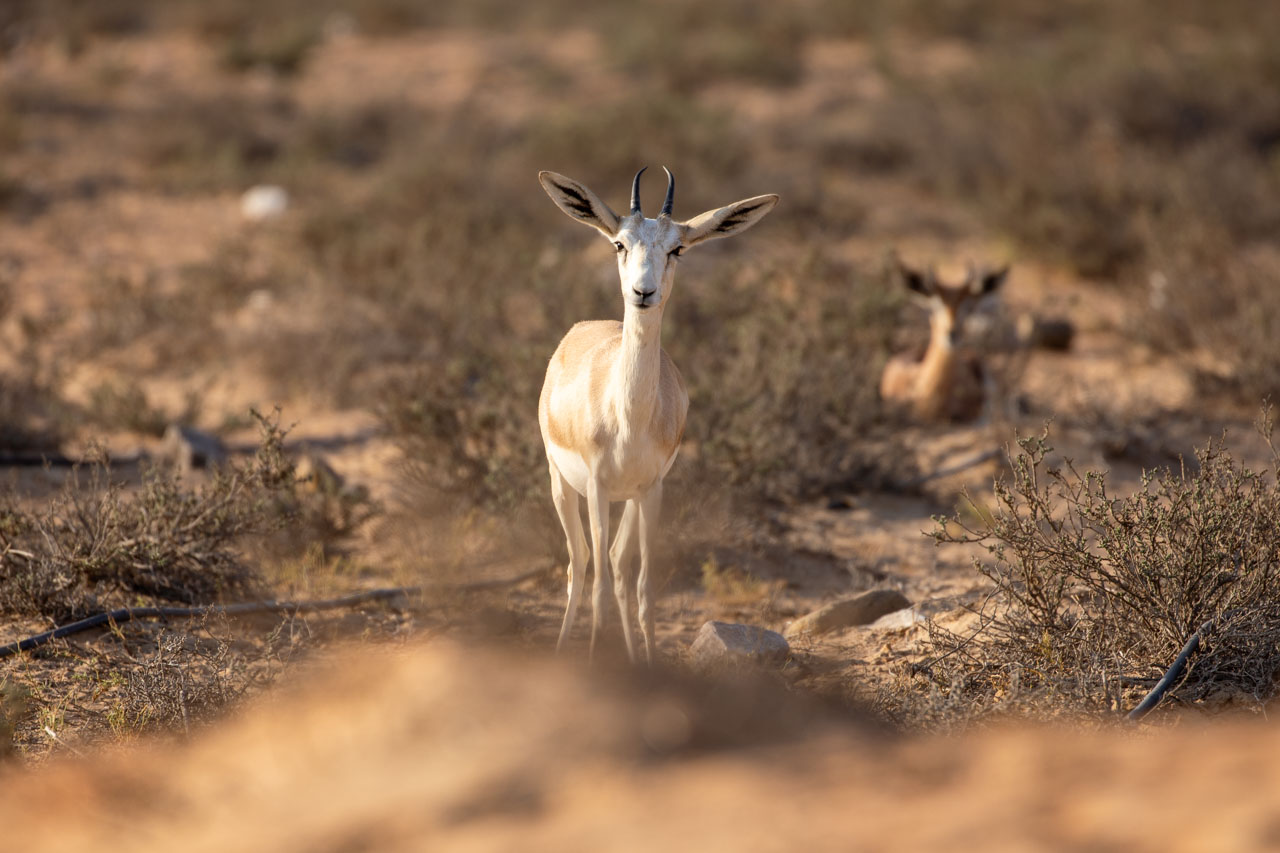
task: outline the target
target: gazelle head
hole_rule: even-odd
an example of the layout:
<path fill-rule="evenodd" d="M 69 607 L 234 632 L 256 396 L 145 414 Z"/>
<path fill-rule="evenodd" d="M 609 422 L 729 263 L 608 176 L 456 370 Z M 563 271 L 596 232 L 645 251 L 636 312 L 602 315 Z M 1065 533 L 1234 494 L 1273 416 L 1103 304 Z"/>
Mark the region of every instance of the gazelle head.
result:
<path fill-rule="evenodd" d="M 932 266 L 921 272 L 906 265 L 894 255 L 893 261 L 904 284 L 912 294 L 926 302 L 930 310 L 930 318 L 934 341 L 946 346 L 954 346 L 959 343 L 966 320 L 976 307 L 1003 284 L 1009 271 L 1008 266 L 991 271 L 977 269 L 970 263 L 965 277 L 961 282 L 953 284 L 940 281 Z"/>
<path fill-rule="evenodd" d="M 636 173 L 633 183 L 629 215 L 619 216 L 585 185 L 557 173 L 546 171 L 539 172 L 539 180 L 550 197 L 568 216 L 595 228 L 611 241 L 617 254 L 622 294 L 627 310 L 646 311 L 664 306 L 671 293 L 677 260 L 684 251 L 700 243 L 744 231 L 764 217 L 777 203 L 778 195 L 762 195 L 706 212 L 685 222 L 676 221 L 672 214 L 675 187 L 674 178 L 664 166 L 668 178 L 667 195 L 657 219 L 646 218 L 641 208 L 640 181 L 645 168 Z"/>

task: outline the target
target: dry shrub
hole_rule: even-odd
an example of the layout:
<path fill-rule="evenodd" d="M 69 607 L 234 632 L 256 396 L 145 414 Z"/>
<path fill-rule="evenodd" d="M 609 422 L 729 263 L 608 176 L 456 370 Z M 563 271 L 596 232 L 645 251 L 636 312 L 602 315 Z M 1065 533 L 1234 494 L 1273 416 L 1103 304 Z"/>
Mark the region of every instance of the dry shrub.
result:
<path fill-rule="evenodd" d="M 56 361 L 42 355 L 41 346 L 54 323 L 43 323 L 24 314 L 18 318 L 19 339 L 14 354 L 14 369 L 0 376 L 0 443 L 0 454 L 39 452 L 56 452 L 74 412 L 74 407 L 67 403 L 57 391 L 58 373 Z M 7 318 L 11 310 L 17 279 L 16 273 L 0 258 L 0 318 Z"/>
<path fill-rule="evenodd" d="M 687 477 L 704 484 L 720 483 L 753 497 L 783 499 L 810 496 L 831 487 L 882 480 L 893 466 L 883 463 L 876 440 L 883 418 L 876 390 L 879 372 L 896 323 L 899 295 L 875 276 L 814 251 L 793 267 L 724 268 L 711 282 L 701 282 L 678 297 L 688 301 L 673 311 L 667 347 L 689 384 L 691 403 L 687 436 L 698 448 Z"/>
<path fill-rule="evenodd" d="M 1145 311 L 1132 320 L 1136 333 L 1157 348 L 1175 351 L 1188 349 L 1212 355 L 1212 364 L 1199 363 L 1201 383 L 1206 391 L 1228 391 L 1237 399 L 1252 400 L 1280 398 L 1280 350 L 1274 345 L 1280 332 L 1280 254 L 1268 246 L 1241 252 L 1219 228 L 1211 226 L 1183 233 L 1177 241 L 1162 237 L 1155 244 L 1147 286 Z"/>
<path fill-rule="evenodd" d="M 259 28 L 242 30 L 229 38 L 221 54 L 221 62 L 224 67 L 236 71 L 265 70 L 280 75 L 291 75 L 300 71 L 307 57 L 320 40 L 320 31 L 307 23 L 291 22 L 268 29 Z"/>
<path fill-rule="evenodd" d="M 207 619 L 192 630 L 162 630 L 155 639 L 155 650 L 129 668 L 118 711 L 121 718 L 119 728 L 140 731 L 156 729 L 179 729 L 188 734 L 192 726 L 208 722 L 237 701 L 250 689 L 271 679 L 273 671 L 255 666 L 271 656 L 270 643 L 265 652 L 246 655 L 242 644 L 238 647 L 225 624 L 216 632 L 210 631 Z"/>
<path fill-rule="evenodd" d="M 662 0 L 647 14 L 638 16 L 617 8 L 601 22 L 610 58 L 634 75 L 655 75 L 666 87 L 680 92 L 727 80 L 783 86 L 797 81 L 802 71 L 802 49 L 812 24 L 803 11 L 766 0 L 750 0 L 728 4 L 706 3 L 689 4 L 674 0 Z"/>
<path fill-rule="evenodd" d="M 196 415 L 196 397 L 189 398 L 187 410 L 175 418 L 171 418 L 151 404 L 145 392 L 136 381 L 103 382 L 90 390 L 85 419 L 104 429 L 115 430 L 127 430 L 160 438 L 170 422 L 191 423 Z"/>
<path fill-rule="evenodd" d="M 38 452 L 55 453 L 65 434 L 65 427 L 70 419 L 73 408 L 44 382 L 27 377 L 0 376 L 0 408 L 5 414 L 0 419 L 0 454 Z"/>
<path fill-rule="evenodd" d="M 692 451 L 675 469 L 675 480 L 731 489 L 746 500 L 811 495 L 831 487 L 882 479 L 901 458 L 887 464 L 878 442 L 869 440 L 882 424 L 875 379 L 893 327 L 897 296 L 877 279 L 815 253 L 789 274 L 772 267 L 747 268 L 720 258 L 710 280 L 681 281 L 664 328 L 664 344 L 687 381 L 692 402 L 686 434 Z M 546 465 L 536 424 L 536 405 L 546 365 L 560 333 L 573 323 L 568 319 L 526 343 L 509 333 L 466 339 L 432 371 L 421 373 L 388 394 L 387 421 L 417 466 L 421 480 L 480 504 L 511 507 L 545 492 Z M 792 274 L 807 294 L 803 300 L 769 284 Z M 617 305 L 592 315 L 596 317 L 616 316 Z"/>
<path fill-rule="evenodd" d="M 733 565 L 722 565 L 713 553 L 705 559 L 701 566 L 701 588 L 723 613 L 757 613 L 762 610 L 768 610 L 785 587 L 785 581 L 760 579 Z"/>
<path fill-rule="evenodd" d="M 986 523 L 939 519 L 937 542 L 984 543 L 990 556 L 974 566 L 995 585 L 996 594 L 983 609 L 981 630 L 963 637 L 934 626 L 931 634 L 934 658 L 921 669 L 941 701 L 958 713 L 1014 712 L 1107 714 L 1132 706 L 1169 666 L 1191 634 L 1212 619 L 1200 650 L 1170 696 L 1178 702 L 1193 703 L 1223 692 L 1262 701 L 1272 696 L 1280 661 L 1280 499 L 1275 448 L 1272 469 L 1256 473 L 1238 463 L 1219 440 L 1197 452 L 1198 469 L 1147 473 L 1136 493 L 1121 497 L 1109 493 L 1105 473 L 1079 472 L 1067 461 L 1057 468 L 1047 461 L 1052 453 L 1047 434 L 1020 440 L 1010 480 L 996 482 L 994 509 L 979 515 Z M 1272 426 L 1269 409 L 1261 423 L 1269 440 Z"/>
<path fill-rule="evenodd" d="M 0 608 L 12 614 L 41 616 L 58 623 L 137 600 L 201 604 L 257 589 L 258 579 L 237 548 L 248 535 L 264 532 L 283 521 L 281 495 L 288 495 L 293 485 L 292 466 L 282 452 L 283 433 L 273 421 L 262 418 L 263 442 L 251 464 L 230 464 L 215 471 L 205 485 L 192 487 L 167 470 L 150 469 L 138 491 L 127 491 L 106 466 L 97 464 L 73 471 L 62 491 L 36 512 L 23 511 L 11 498 L 0 516 L 0 580 Z"/>

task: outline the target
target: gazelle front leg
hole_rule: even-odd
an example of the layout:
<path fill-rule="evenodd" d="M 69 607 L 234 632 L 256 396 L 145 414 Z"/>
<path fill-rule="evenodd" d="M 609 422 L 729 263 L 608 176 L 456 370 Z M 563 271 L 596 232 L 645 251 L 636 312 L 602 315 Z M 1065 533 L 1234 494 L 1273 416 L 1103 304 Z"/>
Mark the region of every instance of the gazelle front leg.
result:
<path fill-rule="evenodd" d="M 657 540 L 658 523 L 661 510 L 663 489 L 662 481 L 658 480 L 642 498 L 635 502 L 639 504 L 639 524 L 640 568 L 638 581 L 639 619 L 644 640 L 647 662 L 651 667 L 654 661 L 655 639 L 654 615 L 650 593 L 652 557 Z"/>
<path fill-rule="evenodd" d="M 580 601 L 589 555 L 579 512 L 579 495 L 565 480 L 554 463 L 549 461 L 553 502 L 565 533 L 569 554 L 567 604 L 557 645 L 557 653 L 562 649 L 571 631 Z"/>
<path fill-rule="evenodd" d="M 606 592 L 610 584 L 611 573 L 606 552 L 610 510 L 607 492 L 600 488 L 598 480 L 593 476 L 587 480 L 587 493 L 588 513 L 592 540 L 594 575 L 592 589 L 592 628 L 589 649 L 589 661 L 593 659 L 597 637 L 602 627 L 608 600 Z"/>
<path fill-rule="evenodd" d="M 627 502 L 610 550 L 615 593 L 622 621 L 624 638 L 631 663 L 635 665 L 637 658 L 632 623 L 634 576 L 632 570 L 638 542 L 638 501 L 631 500 Z"/>

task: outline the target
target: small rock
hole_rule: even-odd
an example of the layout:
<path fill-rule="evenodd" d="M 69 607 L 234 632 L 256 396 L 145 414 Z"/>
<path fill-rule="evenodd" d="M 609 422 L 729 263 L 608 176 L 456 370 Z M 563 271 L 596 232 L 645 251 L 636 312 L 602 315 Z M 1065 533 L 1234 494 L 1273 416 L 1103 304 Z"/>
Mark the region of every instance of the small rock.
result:
<path fill-rule="evenodd" d="M 284 188 L 274 185 L 259 185 L 251 188 L 242 195 L 240 203 L 242 217 L 249 221 L 261 221 L 278 218 L 283 215 L 289 205 L 289 197 L 287 192 Z"/>
<path fill-rule="evenodd" d="M 714 621 L 708 621 L 703 625 L 690 647 L 691 660 L 699 669 L 712 669 L 738 666 L 746 663 L 777 666 L 785 662 L 790 654 L 790 646 L 784 637 L 776 632 L 755 626 Z"/>
<path fill-rule="evenodd" d="M 868 628 L 875 630 L 897 631 L 906 629 L 925 621 L 925 617 L 916 611 L 914 607 L 907 607 L 887 614 L 874 621 Z"/>
<path fill-rule="evenodd" d="M 160 458 L 179 469 L 184 475 L 196 468 L 219 465 L 226 461 L 227 455 L 225 447 L 218 437 L 186 425 L 170 424 L 165 431 L 159 452 Z"/>
<path fill-rule="evenodd" d="M 1018 318 L 1017 327 L 1019 336 L 1026 346 L 1054 351 L 1066 351 L 1071 348 L 1075 332 L 1074 324 L 1068 319 L 1055 317 L 1051 318 L 1041 318 L 1028 313 Z"/>
<path fill-rule="evenodd" d="M 853 598 L 831 603 L 790 623 L 786 630 L 787 637 L 822 635 L 841 628 L 870 624 L 885 615 L 911 606 L 911 602 L 899 591 L 888 589 L 879 589 L 866 592 Z"/>

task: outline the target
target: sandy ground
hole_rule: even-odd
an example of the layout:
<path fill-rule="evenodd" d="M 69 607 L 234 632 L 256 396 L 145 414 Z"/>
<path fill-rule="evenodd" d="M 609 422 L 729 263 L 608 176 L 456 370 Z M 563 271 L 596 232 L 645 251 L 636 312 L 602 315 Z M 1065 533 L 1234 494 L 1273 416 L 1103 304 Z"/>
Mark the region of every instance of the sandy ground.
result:
<path fill-rule="evenodd" d="M 673 849 L 777 851 L 794 850 L 1261 850 L 1280 844 L 1280 771 L 1272 758 L 1280 737 L 1268 724 L 1239 723 L 1158 731 L 1003 730 L 949 738 L 895 738 L 852 716 L 816 709 L 768 684 L 700 686 L 659 675 L 638 680 L 536 657 L 439 643 L 392 652 L 362 649 L 305 674 L 306 686 L 275 697 L 185 747 L 153 747 L 109 753 L 93 763 L 69 761 L 3 780 L 0 813 L 12 849 L 81 850 L 105 841 L 135 850 L 185 849 L 299 851 Z"/>
<path fill-rule="evenodd" d="M 1279 846 L 1277 734 L 1264 725 L 1237 723 L 1148 733 L 1023 730 L 977 733 L 954 739 L 903 739 L 763 687 L 735 705 L 663 675 L 645 683 L 517 652 L 438 644 L 359 652 L 293 676 L 307 687 L 263 699 L 234 720 L 182 747 L 152 744 L 0 778 L 0 821 L 12 849 L 79 850 L 108 838 L 127 850 L 159 848 L 297 850 L 721 849 L 784 850 L 1032 849 L 1245 850 Z M 987 593 L 964 548 L 936 549 L 925 535 L 933 513 L 953 511 L 961 488 L 988 489 L 996 461 L 929 484 L 917 494 L 852 493 L 847 500 L 777 509 L 764 525 L 770 536 L 724 544 L 720 564 L 781 583 L 766 605 L 711 601 L 676 576 L 659 604 L 662 654 L 674 659 L 707 617 L 748 618 L 774 628 L 828 601 L 875 586 L 901 589 L 924 614 L 956 628 Z M 69 119 L 48 122 L 45 141 L 8 161 L 57 201 L 46 215 L 8 220 L 0 234 L 4 260 L 22 270 L 13 315 L 76 314 L 89 302 L 96 269 L 165 271 L 205 259 L 242 226 L 233 195 L 171 196 L 129 188 L 77 195 L 73 189 L 115 155 L 110 128 L 103 129 L 91 156 L 73 142 L 78 129 Z M 1068 420 L 1058 434 L 1059 453 L 1133 483 L 1141 465 L 1182 453 L 1228 425 L 1250 455 L 1248 412 L 1198 418 L 1186 367 L 1136 347 L 1123 333 L 1121 319 L 1136 307 L 1054 268 L 1019 259 L 1005 301 L 1011 314 L 1033 310 L 1073 319 L 1079 333 L 1070 355 L 1036 354 L 1021 380 L 1032 430 L 1046 411 L 1093 410 L 1125 423 L 1138 414 L 1176 413 L 1149 442 Z M 599 46 L 585 33 L 533 48 L 500 38 L 454 33 L 367 42 L 352 36 L 329 43 L 294 92 L 303 108 L 403 97 L 443 108 L 460 103 L 517 124 L 526 105 L 518 55 L 532 50 L 553 67 L 590 63 Z M 207 49 L 182 38 L 100 46 L 73 68 L 52 54 L 20 55 L 0 66 L 0 83 L 65 83 L 87 67 L 127 66 L 136 85 L 115 96 L 127 108 L 211 87 Z M 897 185 L 860 187 L 875 198 L 864 225 L 840 247 L 851 258 L 877 257 L 889 241 L 918 257 L 998 257 L 1004 251 L 963 215 Z M 786 96 L 725 86 L 708 95 L 743 123 L 780 122 L 823 106 L 837 87 L 855 99 L 875 99 L 883 88 L 868 52 L 855 45 L 814 46 L 804 82 Z M 399 458 L 367 412 L 329 411 L 302 397 L 284 401 L 296 437 L 323 444 L 330 465 L 381 500 L 394 500 Z M 817 678 L 875 684 L 920 654 L 923 628 L 902 624 L 845 631 L 795 647 Z M 191 384 L 202 388 L 211 417 L 265 402 L 267 378 L 222 369 L 147 380 L 153 399 L 176 402 Z M 531 647 L 549 649 L 560 623 L 561 581 L 548 579 L 513 589 L 503 602 Z M 927 472 L 1007 441 L 1010 433 L 984 426 L 960 429 L 909 428 L 918 468 Z M 140 369 L 148 354 L 134 353 L 135 362 L 69 364 L 65 376 L 72 398 L 103 375 Z M 942 45 L 920 69 L 938 75 L 967 61 L 963 49 Z M 609 79 L 586 79 L 574 96 L 589 102 L 608 93 Z M 268 94 L 276 82 L 249 78 L 243 85 Z M 119 162 L 122 180 L 136 167 Z"/>

